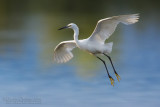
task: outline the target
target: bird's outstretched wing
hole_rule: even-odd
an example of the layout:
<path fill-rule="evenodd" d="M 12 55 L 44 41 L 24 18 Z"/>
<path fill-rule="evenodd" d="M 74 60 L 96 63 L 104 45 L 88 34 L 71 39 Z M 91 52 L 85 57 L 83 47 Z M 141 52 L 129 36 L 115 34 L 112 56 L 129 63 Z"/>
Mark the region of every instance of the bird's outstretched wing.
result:
<path fill-rule="evenodd" d="M 71 53 L 72 49 L 76 48 L 74 47 L 78 47 L 77 46 L 74 40 L 69 40 L 71 41 L 64 41 L 58 44 L 55 49 L 54 52 L 54 61 L 58 62 L 59 63 L 64 63 L 70 60 L 73 56 L 72 51 Z"/>
<path fill-rule="evenodd" d="M 97 24 L 95 29 L 94 30 L 92 34 L 89 38 L 90 41 L 95 41 L 102 42 L 104 43 L 106 39 L 108 39 L 112 34 L 115 30 L 118 24 L 121 22 L 127 25 L 132 24 L 138 22 L 139 16 L 138 14 L 132 14 L 128 15 L 123 15 L 115 16 L 99 20 Z"/>

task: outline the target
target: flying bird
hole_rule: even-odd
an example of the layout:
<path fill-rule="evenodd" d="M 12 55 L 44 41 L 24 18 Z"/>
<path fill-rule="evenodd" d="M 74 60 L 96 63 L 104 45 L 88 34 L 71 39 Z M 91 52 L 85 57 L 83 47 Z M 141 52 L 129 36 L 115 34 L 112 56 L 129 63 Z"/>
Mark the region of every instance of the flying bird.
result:
<path fill-rule="evenodd" d="M 111 58 L 109 55 L 112 51 L 113 42 L 107 43 L 105 43 L 105 40 L 109 38 L 112 35 L 116 28 L 119 23 L 122 23 L 127 25 L 136 23 L 137 21 L 138 23 L 139 15 L 140 14 L 130 14 L 128 15 L 124 15 L 114 16 L 107 18 L 99 20 L 91 36 L 86 39 L 78 40 L 79 33 L 79 29 L 77 25 L 73 23 L 71 23 L 66 26 L 59 29 L 58 30 L 69 28 L 73 29 L 74 33 L 74 40 L 64 41 L 58 44 L 54 50 L 54 61 L 58 62 L 59 63 L 64 63 L 68 61 L 73 58 L 72 50 L 77 47 L 81 49 L 82 50 L 86 51 L 98 58 L 99 60 L 103 62 L 112 86 L 113 85 L 114 87 L 114 80 L 110 75 L 108 71 L 107 66 L 104 60 L 98 56 L 97 56 L 98 54 L 105 55 L 109 60 L 111 64 L 118 81 L 119 81 L 120 77 L 116 71 Z"/>

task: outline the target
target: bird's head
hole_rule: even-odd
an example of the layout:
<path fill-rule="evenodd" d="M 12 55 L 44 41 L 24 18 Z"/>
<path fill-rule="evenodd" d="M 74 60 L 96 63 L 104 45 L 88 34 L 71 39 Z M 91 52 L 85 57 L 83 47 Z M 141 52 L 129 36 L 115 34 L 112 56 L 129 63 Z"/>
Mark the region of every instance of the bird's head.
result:
<path fill-rule="evenodd" d="M 68 25 L 63 27 L 57 30 L 60 30 L 68 28 L 72 28 L 73 29 L 77 27 L 77 25 L 73 23 L 72 23 L 68 24 Z"/>

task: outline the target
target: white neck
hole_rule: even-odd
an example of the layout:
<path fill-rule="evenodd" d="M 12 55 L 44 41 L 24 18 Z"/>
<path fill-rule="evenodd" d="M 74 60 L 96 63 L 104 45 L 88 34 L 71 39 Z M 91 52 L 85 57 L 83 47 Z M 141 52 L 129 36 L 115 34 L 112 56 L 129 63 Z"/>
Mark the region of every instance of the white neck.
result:
<path fill-rule="evenodd" d="M 78 26 L 74 26 L 72 29 L 74 30 L 74 39 L 77 45 L 78 47 L 80 43 L 79 42 L 78 37 L 79 33 L 79 29 Z"/>

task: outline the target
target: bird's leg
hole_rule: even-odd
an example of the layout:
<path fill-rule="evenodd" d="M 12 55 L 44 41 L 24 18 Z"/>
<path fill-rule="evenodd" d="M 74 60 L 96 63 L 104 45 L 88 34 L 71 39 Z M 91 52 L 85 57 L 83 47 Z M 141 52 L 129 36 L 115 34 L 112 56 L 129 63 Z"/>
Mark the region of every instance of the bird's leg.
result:
<path fill-rule="evenodd" d="M 120 77 L 116 71 L 112 62 L 112 61 L 111 57 L 105 54 L 103 55 L 107 56 L 110 61 L 111 64 L 113 69 L 118 81 L 121 82 L 119 81 Z"/>
<path fill-rule="evenodd" d="M 105 66 L 108 76 L 111 82 L 111 85 L 114 86 L 114 80 L 110 75 L 107 68 L 105 61 L 100 58 L 101 57 L 96 56 L 98 59 L 102 61 Z"/>

